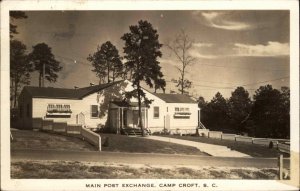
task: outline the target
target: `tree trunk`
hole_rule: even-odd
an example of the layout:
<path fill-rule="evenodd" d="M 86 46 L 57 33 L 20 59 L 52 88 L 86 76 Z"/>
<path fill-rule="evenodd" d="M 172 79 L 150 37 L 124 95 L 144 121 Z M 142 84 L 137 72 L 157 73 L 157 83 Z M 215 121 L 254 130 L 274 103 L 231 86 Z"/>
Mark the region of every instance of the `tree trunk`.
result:
<path fill-rule="evenodd" d="M 141 104 L 140 86 L 140 85 L 139 81 L 137 85 L 138 93 L 138 109 L 139 107 L 138 116 L 138 125 L 141 129 L 143 138 L 145 135 L 142 119 Z"/>
<path fill-rule="evenodd" d="M 39 77 L 39 87 L 41 87 L 41 83 L 42 75 L 40 72 Z"/>
<path fill-rule="evenodd" d="M 112 73 L 112 82 L 116 81 L 115 80 L 115 68 L 113 68 Z"/>
<path fill-rule="evenodd" d="M 16 74 L 16 77 L 14 87 L 14 108 L 16 108 L 17 103 L 17 99 L 18 85 L 17 78 L 18 78 Z"/>
<path fill-rule="evenodd" d="M 107 67 L 108 71 L 107 75 L 108 79 L 108 84 L 110 81 L 109 77 L 110 71 L 110 69 L 109 64 Z"/>

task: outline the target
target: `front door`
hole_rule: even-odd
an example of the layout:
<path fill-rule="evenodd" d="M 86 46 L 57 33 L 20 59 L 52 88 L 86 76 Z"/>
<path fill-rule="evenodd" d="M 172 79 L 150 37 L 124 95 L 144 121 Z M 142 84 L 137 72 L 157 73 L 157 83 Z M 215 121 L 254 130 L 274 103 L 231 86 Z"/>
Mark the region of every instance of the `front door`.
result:
<path fill-rule="evenodd" d="M 123 127 L 127 127 L 128 126 L 127 123 L 127 110 L 123 110 Z"/>
<path fill-rule="evenodd" d="M 77 117 L 77 124 L 85 125 L 85 116 L 82 112 L 78 114 Z"/>

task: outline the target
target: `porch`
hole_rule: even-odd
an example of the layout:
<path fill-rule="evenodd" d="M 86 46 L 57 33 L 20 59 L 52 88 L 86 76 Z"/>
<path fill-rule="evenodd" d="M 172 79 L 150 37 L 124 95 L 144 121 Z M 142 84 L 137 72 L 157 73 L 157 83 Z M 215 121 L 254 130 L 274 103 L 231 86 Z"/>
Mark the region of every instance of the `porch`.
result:
<path fill-rule="evenodd" d="M 109 123 L 109 127 L 111 131 L 118 134 L 122 133 L 127 134 L 133 134 L 131 135 L 141 134 L 141 130 L 138 126 L 138 117 L 139 115 L 138 104 L 137 102 L 133 102 L 129 103 L 123 101 L 119 102 L 114 101 L 110 103 L 108 119 Z M 142 104 L 141 112 L 143 127 L 144 125 L 144 129 L 148 129 L 148 108 L 144 105 Z"/>

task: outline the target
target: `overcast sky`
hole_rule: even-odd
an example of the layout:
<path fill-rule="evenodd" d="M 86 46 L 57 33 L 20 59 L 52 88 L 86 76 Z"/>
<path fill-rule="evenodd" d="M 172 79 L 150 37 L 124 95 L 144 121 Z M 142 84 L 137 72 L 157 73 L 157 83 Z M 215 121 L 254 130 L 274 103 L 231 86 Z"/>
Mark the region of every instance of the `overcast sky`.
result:
<path fill-rule="evenodd" d="M 56 83 L 45 82 L 47 86 L 72 88 L 76 86 L 82 87 L 88 86 L 90 82 L 98 83 L 95 73 L 91 71 L 92 67 L 86 59 L 89 54 L 95 52 L 97 46 L 109 40 L 117 47 L 122 56 L 124 43 L 120 38 L 124 33 L 129 32 L 129 25 L 136 25 L 139 20 L 148 20 L 158 32 L 161 44 L 173 39 L 183 28 L 194 42 L 190 55 L 198 59 L 195 64 L 187 69 L 187 77 L 193 82 L 193 86 L 190 90 L 194 96 L 203 96 L 208 102 L 219 90 L 225 98 L 230 97 L 232 91 L 238 86 L 244 86 L 252 96 L 258 86 L 269 84 L 276 88 L 289 85 L 289 11 L 63 11 L 25 11 L 28 18 L 14 21 L 18 26 L 19 34 L 15 37 L 25 43 L 30 51 L 32 46 L 38 43 L 45 42 L 51 47 L 55 56 L 62 64 L 63 68 Z M 164 46 L 162 50 L 163 55 L 160 60 L 163 72 L 167 81 L 167 92 L 177 89 L 173 83 L 168 81 L 174 78 L 178 80 L 179 74 L 175 67 L 181 65 Z M 37 75 L 33 75 L 31 85 L 38 85 Z"/>

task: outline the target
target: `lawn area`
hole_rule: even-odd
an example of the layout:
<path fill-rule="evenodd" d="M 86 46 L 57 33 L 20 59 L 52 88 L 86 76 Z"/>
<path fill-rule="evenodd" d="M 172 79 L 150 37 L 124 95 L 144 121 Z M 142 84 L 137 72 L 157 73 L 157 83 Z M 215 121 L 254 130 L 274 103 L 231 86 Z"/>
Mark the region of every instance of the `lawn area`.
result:
<path fill-rule="evenodd" d="M 132 165 L 116 163 L 99 163 L 101 162 L 93 163 L 89 162 L 53 161 L 19 161 L 13 160 L 11 168 L 11 178 L 18 179 L 28 178 L 37 179 L 66 179 L 70 178 L 77 179 L 83 178 L 92 179 L 146 179 L 277 179 L 277 169 L 271 168 L 265 168 L 261 169 L 257 168 L 247 168 L 225 167 L 196 167 L 192 166 L 188 167 L 178 166 L 166 166 L 136 165 Z"/>
<path fill-rule="evenodd" d="M 60 150 L 83 151 L 94 151 L 98 150 L 95 147 L 79 138 L 75 137 L 71 137 L 57 134 L 43 132 L 39 131 L 23 130 L 13 130 L 11 131 L 13 138 L 13 140 L 11 140 L 11 149 L 51 149 Z"/>
<path fill-rule="evenodd" d="M 101 135 L 102 145 L 102 151 L 123 152 L 147 153 L 153 153 L 176 154 L 182 154 L 201 155 L 208 156 L 207 154 L 200 151 L 197 148 L 193 147 L 187 146 L 171 143 L 152 140 L 146 139 L 141 138 L 143 137 L 132 137 L 123 135 L 111 134 L 99 134 Z M 108 137 L 108 146 L 105 146 L 105 141 Z"/>
<path fill-rule="evenodd" d="M 129 137 L 124 135 L 108 134 L 101 134 L 102 147 L 102 151 L 121 152 L 149 153 L 177 154 L 182 154 L 201 155 L 208 156 L 207 154 L 200 151 L 194 147 L 187 146 L 164 142 L 146 139 L 139 137 Z M 77 137 L 73 137 L 57 134 L 38 131 L 22 130 L 12 130 L 13 139 L 11 142 L 11 149 L 50 149 L 59 150 L 82 151 L 96 151 L 97 148 L 85 141 Z M 108 137 L 108 145 L 104 144 Z"/>
<path fill-rule="evenodd" d="M 276 149 L 275 148 L 271 149 L 265 146 L 248 143 L 238 142 L 233 141 L 229 140 L 225 140 L 209 138 L 204 137 L 190 136 L 169 135 L 168 135 L 160 135 L 166 137 L 175 138 L 193 141 L 204 143 L 219 145 L 226 146 L 231 149 L 234 150 L 247 154 L 253 157 L 267 157 L 265 158 L 272 157 L 276 157 L 280 155 L 278 154 L 283 154 L 284 157 L 289 157 L 289 154 L 281 152 Z"/>

